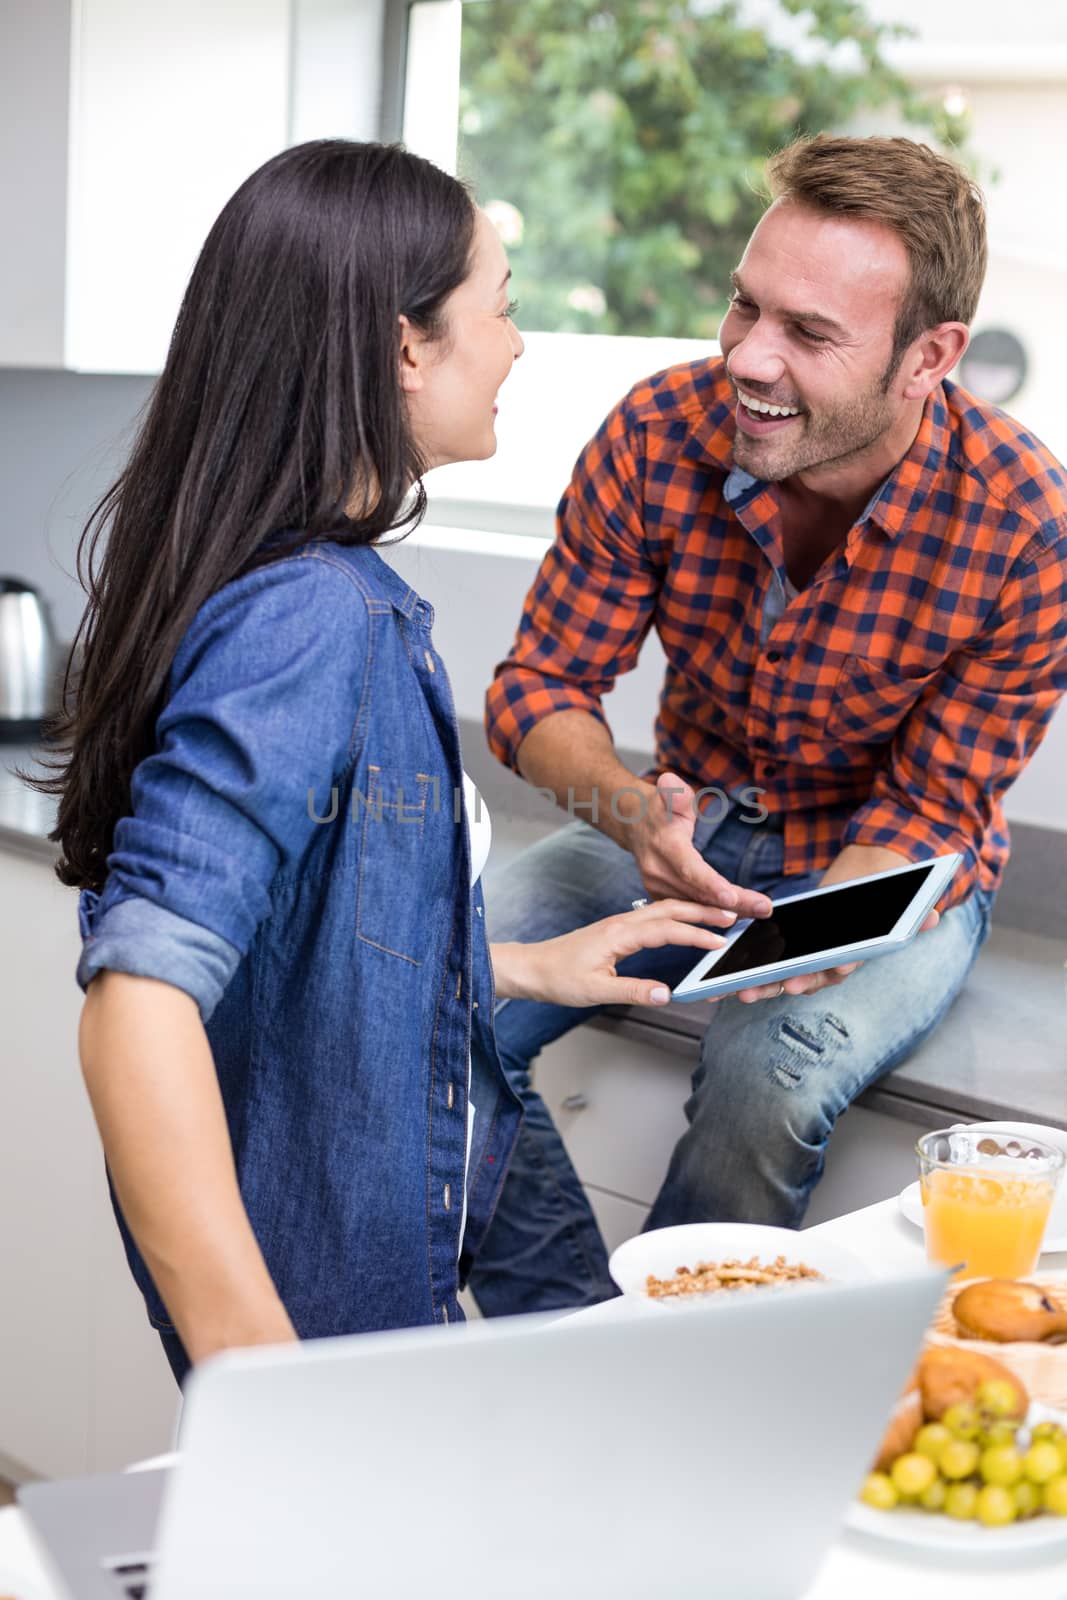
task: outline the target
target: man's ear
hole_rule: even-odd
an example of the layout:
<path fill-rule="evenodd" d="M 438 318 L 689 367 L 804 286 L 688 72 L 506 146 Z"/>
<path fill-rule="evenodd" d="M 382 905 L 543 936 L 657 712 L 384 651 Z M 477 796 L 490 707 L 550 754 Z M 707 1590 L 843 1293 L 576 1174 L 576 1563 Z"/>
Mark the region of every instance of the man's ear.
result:
<path fill-rule="evenodd" d="M 909 350 L 904 360 L 902 374 L 904 378 L 903 396 L 907 399 L 925 399 L 962 357 L 969 343 L 969 331 L 965 324 L 957 322 L 945 322 L 926 331 Z"/>
<path fill-rule="evenodd" d="M 423 369 L 426 357 L 426 339 L 411 323 L 405 314 L 401 314 L 398 319 L 400 336 L 399 363 L 401 389 L 408 393 L 414 393 L 422 389 L 424 384 Z"/>

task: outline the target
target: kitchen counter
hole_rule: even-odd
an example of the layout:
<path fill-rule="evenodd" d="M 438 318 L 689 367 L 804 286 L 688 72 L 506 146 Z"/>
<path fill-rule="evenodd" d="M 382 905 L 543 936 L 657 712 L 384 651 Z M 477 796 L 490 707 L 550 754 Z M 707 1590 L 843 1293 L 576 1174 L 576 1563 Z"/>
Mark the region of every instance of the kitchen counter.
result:
<path fill-rule="evenodd" d="M 31 772 L 42 771 L 41 750 L 37 747 L 0 743 L 0 848 L 37 857 L 48 863 L 54 862 L 58 847 L 47 838 L 55 823 L 56 801 L 29 788 L 16 776 L 16 769 Z"/>

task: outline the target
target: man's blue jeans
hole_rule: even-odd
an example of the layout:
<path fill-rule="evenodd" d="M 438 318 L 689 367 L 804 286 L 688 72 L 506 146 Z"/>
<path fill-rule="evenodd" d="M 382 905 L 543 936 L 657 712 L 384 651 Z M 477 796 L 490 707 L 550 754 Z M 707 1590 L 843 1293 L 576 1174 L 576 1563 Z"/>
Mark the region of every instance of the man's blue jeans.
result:
<path fill-rule="evenodd" d="M 798 1227 L 823 1168 L 826 1146 L 837 1118 L 867 1086 L 904 1060 L 941 1020 L 958 992 L 988 931 L 991 897 L 978 892 L 897 954 L 870 961 L 838 986 L 811 995 L 743 1004 L 732 996 L 719 1003 L 705 1037 L 685 1111 L 690 1127 L 676 1147 L 646 1226 L 655 1228 L 701 1220 L 741 1220 Z M 614 1295 L 603 1240 L 555 1126 L 531 1083 L 531 1063 L 541 1048 L 590 1016 L 588 1010 L 508 999 L 498 1005 L 495 1030 L 505 1070 L 525 1104 L 526 1118 L 498 1208 L 469 1281 L 480 1308 L 487 1316 L 592 1304 Z M 486 912 L 492 941 L 537 941 L 627 909 L 644 891 L 633 856 L 592 827 L 580 821 L 537 843 L 488 886 Z M 693 842 L 713 868 L 737 884 L 778 896 L 814 888 L 823 874 L 783 876 L 783 841 L 777 819 L 753 824 L 734 806 L 717 821 L 699 820 Z M 620 971 L 677 980 L 695 961 L 697 952 L 672 950 L 641 953 L 620 964 Z"/>

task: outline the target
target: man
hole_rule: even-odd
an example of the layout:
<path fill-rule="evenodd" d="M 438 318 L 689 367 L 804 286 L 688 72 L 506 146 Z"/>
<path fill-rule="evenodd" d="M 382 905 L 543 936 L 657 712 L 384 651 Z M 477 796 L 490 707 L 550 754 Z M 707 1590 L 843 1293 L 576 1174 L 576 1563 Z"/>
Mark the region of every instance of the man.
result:
<path fill-rule="evenodd" d="M 635 386 L 584 451 L 560 507 L 558 535 L 530 592 L 514 647 L 487 694 L 488 737 L 497 757 L 592 820 L 574 823 L 529 851 L 512 867 L 488 912 L 493 940 L 545 938 L 653 896 L 684 895 L 746 917 L 768 913 L 768 899 L 955 850 L 964 858 L 935 926 L 893 957 L 741 994 L 717 1005 L 686 1108 L 690 1128 L 677 1146 L 647 1226 L 720 1218 L 800 1225 L 836 1118 L 869 1083 L 902 1061 L 945 1015 L 981 945 L 1009 844 L 1000 798 L 1037 747 L 1067 680 L 1067 491 L 1059 463 L 1015 422 L 946 380 L 964 351 L 987 264 L 983 199 L 957 166 L 910 140 L 820 138 L 790 146 L 769 163 L 772 200 L 740 260 L 716 359 L 673 368 Z M 588 1014 L 511 999 L 498 1010 L 497 1034 L 507 1071 L 527 1104 L 526 1125 L 471 1286 L 488 1314 L 594 1302 L 612 1293 L 603 1244 L 576 1177 L 528 1074 L 536 1051 Z M 617 759 L 600 703 L 616 676 L 632 668 L 649 627 L 656 627 L 668 660 L 656 728 L 657 769 L 638 778 Z M 688 964 L 652 966 L 648 951 L 626 969 L 675 979 Z"/>

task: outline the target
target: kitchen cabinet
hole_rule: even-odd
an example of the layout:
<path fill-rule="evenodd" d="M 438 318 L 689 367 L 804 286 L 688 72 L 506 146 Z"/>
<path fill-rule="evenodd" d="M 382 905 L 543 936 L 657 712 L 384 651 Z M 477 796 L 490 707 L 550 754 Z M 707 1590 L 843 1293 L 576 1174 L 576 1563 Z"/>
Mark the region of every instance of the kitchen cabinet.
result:
<path fill-rule="evenodd" d="M 3 0 L 0 45 L 0 213 L 8 223 L 0 259 L 0 365 L 151 374 L 161 367 L 185 283 L 202 242 L 219 208 L 243 179 L 290 140 L 291 35 L 301 0 L 182 0 L 181 4 L 145 4 L 143 0 Z"/>
<path fill-rule="evenodd" d="M 697 1042 L 659 1046 L 606 1027 L 583 1025 L 542 1051 L 535 1064 L 534 1083 L 552 1115 L 589 1200 L 609 1251 L 642 1229 L 650 1206 L 664 1179 L 674 1146 L 687 1127 L 684 1110 L 697 1057 Z M 867 1107 L 853 1106 L 840 1118 L 828 1149 L 826 1166 L 805 1218 L 806 1227 L 880 1200 L 897 1192 L 915 1178 L 914 1142 L 919 1129 L 912 1123 Z M 932 1112 L 922 1124 L 928 1127 L 953 1118 Z"/>
<path fill-rule="evenodd" d="M 77 1026 L 82 998 L 73 978 L 79 949 L 74 892 L 57 883 L 49 861 L 0 848 L 0 970 L 4 1000 L 0 1047 L 0 1477 L 51 1476 L 110 1470 L 171 1447 L 178 1393 L 128 1272 L 108 1201 L 100 1146 L 81 1076 L 77 1053 Z"/>

